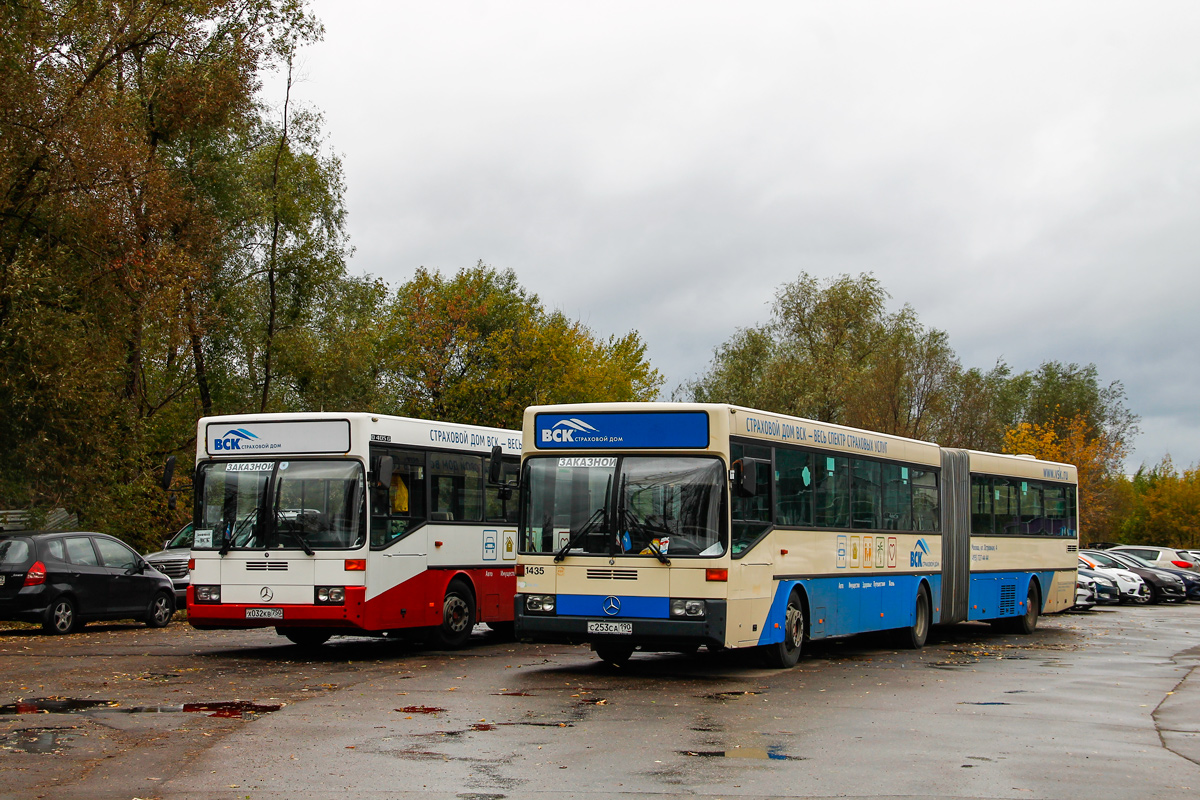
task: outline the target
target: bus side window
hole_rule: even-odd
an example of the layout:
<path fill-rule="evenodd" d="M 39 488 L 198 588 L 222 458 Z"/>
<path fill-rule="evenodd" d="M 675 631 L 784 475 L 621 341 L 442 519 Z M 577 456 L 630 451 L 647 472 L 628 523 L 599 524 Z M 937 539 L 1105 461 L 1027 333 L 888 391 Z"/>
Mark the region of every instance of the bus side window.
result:
<path fill-rule="evenodd" d="M 995 527 L 994 532 L 998 534 L 1011 534 L 1018 533 L 1020 528 L 1020 520 L 1017 487 L 1007 479 L 1001 478 L 993 478 L 992 483 L 995 508 Z"/>
<path fill-rule="evenodd" d="M 434 453 L 431 459 L 431 521 L 481 521 L 483 508 L 483 457 L 463 454 Z"/>
<path fill-rule="evenodd" d="M 916 529 L 921 532 L 935 532 L 940 530 L 940 509 L 938 495 L 938 476 L 936 472 L 921 470 L 912 470 L 913 480 L 913 507 Z"/>
<path fill-rule="evenodd" d="M 736 463 L 744 458 L 759 459 L 755 483 L 757 488 L 755 496 L 743 497 L 734 490 L 732 511 L 733 525 L 731 550 L 734 557 L 744 552 L 770 528 L 772 507 L 770 498 L 771 484 L 771 448 L 733 443 L 731 447 L 731 458 Z"/>
<path fill-rule="evenodd" d="M 1044 516 L 1043 497 L 1041 483 L 1034 481 L 1021 481 L 1020 486 L 1020 500 L 1021 532 L 1027 534 L 1039 534 L 1044 535 L 1048 533 Z"/>
<path fill-rule="evenodd" d="M 799 526 L 812 526 L 813 486 L 811 465 L 812 457 L 810 453 L 794 450 L 778 448 L 776 452 L 775 477 L 776 521 L 778 525 Z"/>
<path fill-rule="evenodd" d="M 881 466 L 879 462 L 862 459 L 853 459 L 851 463 L 853 481 L 851 506 L 852 528 L 877 529 L 882 528 L 881 511 Z"/>
<path fill-rule="evenodd" d="M 904 531 L 912 531 L 912 515 L 913 503 L 910 471 L 908 467 L 892 463 L 883 463 L 882 468 L 882 487 L 883 499 L 882 508 L 883 526 L 885 530 Z"/>
<path fill-rule="evenodd" d="M 849 458 L 817 455 L 815 526 L 827 528 L 850 528 L 850 493 Z"/>
<path fill-rule="evenodd" d="M 394 461 L 393 471 L 385 502 L 379 503 L 373 502 L 371 512 L 371 543 L 373 547 L 385 546 L 402 537 L 419 524 L 425 521 L 425 453 L 421 451 L 390 449 L 372 451 L 372 460 L 374 464 L 377 456 L 390 455 Z"/>
<path fill-rule="evenodd" d="M 519 471 L 519 459 L 506 457 L 502 461 L 500 485 L 488 485 L 485 489 L 485 510 L 486 520 L 490 522 L 505 522 L 511 524 L 516 524 L 518 517 L 518 506 L 517 493 L 515 489 Z"/>
<path fill-rule="evenodd" d="M 993 533 L 993 495 L 990 477 L 973 474 L 970 476 L 971 492 L 971 533 L 978 535 L 989 535 Z"/>

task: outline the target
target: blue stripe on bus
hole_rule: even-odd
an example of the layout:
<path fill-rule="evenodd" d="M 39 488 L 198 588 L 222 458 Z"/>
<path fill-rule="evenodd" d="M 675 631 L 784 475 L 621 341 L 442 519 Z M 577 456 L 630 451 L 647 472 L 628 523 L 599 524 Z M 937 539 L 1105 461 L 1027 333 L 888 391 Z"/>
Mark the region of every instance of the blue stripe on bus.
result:
<path fill-rule="evenodd" d="M 933 620 L 935 624 L 941 619 L 941 576 L 937 574 L 876 576 L 868 574 L 855 574 L 838 577 L 780 581 L 758 641 L 759 645 L 782 642 L 787 600 L 794 586 L 800 585 L 808 600 L 808 626 L 811 638 L 815 639 L 912 626 L 914 620 L 916 595 L 921 582 L 928 582 L 933 608 Z M 968 605 L 968 620 L 979 620 L 1022 615 L 1030 579 L 1035 574 L 1038 578 L 1043 609 L 1054 578 L 1054 571 L 1014 572 L 971 575 Z M 1002 589 L 1011 586 L 1008 596 L 1001 598 Z"/>
<path fill-rule="evenodd" d="M 759 638 L 759 644 L 782 642 L 787 601 L 793 587 L 800 584 L 808 599 L 808 626 L 811 638 L 815 639 L 910 626 L 913 622 L 916 594 L 921 581 L 929 583 L 935 622 L 940 618 L 940 575 L 890 575 L 854 574 L 843 576 L 793 581 L 780 581 Z"/>
<path fill-rule="evenodd" d="M 557 604 L 557 615 L 562 616 L 580 616 L 602 618 L 625 618 L 629 617 L 665 619 L 669 617 L 669 597 L 646 597 L 613 595 L 620 605 L 616 613 L 605 613 L 605 600 L 611 595 L 558 595 Z"/>

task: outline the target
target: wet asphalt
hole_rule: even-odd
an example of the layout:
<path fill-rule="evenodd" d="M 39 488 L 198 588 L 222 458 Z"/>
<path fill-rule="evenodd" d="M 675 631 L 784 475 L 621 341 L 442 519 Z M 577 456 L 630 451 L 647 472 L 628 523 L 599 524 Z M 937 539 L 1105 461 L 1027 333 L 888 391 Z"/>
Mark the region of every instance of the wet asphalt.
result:
<path fill-rule="evenodd" d="M 101 798 L 454 798 L 472 800 L 529 797 L 692 797 L 1195 798 L 1200 782 L 1200 605 L 1107 608 L 1044 619 L 1034 636 L 999 635 L 979 623 L 936 629 L 923 651 L 898 650 L 887 635 L 860 636 L 809 646 L 798 667 L 785 672 L 762 668 L 750 653 L 638 654 L 622 669 L 602 664 L 585 648 L 504 643 L 481 627 L 467 649 L 451 652 L 370 639 L 338 639 L 311 655 L 269 632 L 198 632 L 178 623 L 161 632 L 133 625 L 91 626 L 78 636 L 52 639 L 24 630 L 0 630 L 0 797 Z"/>

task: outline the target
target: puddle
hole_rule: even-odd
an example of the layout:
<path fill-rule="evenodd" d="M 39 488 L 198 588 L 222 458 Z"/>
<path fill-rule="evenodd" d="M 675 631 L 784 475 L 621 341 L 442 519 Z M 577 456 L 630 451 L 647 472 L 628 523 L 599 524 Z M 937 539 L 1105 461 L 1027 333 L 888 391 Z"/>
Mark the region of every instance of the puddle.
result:
<path fill-rule="evenodd" d="M 609 701 L 605 698 L 596 698 L 594 699 L 588 699 L 580 700 L 577 705 L 607 705 Z"/>
<path fill-rule="evenodd" d="M 493 731 L 497 729 L 497 725 L 485 723 L 479 723 L 471 725 L 471 730 L 479 732 L 486 731 Z"/>
<path fill-rule="evenodd" d="M 537 696 L 532 693 L 521 691 L 516 691 L 512 692 L 503 692 L 493 693 L 494 696 L 503 696 L 526 697 L 532 697 Z"/>
<path fill-rule="evenodd" d="M 757 691 L 726 691 L 700 696 L 704 699 L 720 700 L 738 697 L 757 695 L 761 693 Z"/>
<path fill-rule="evenodd" d="M 971 702 L 961 701 L 957 704 L 964 705 L 989 706 L 1006 706 L 1011 704 L 1007 702 L 998 702 L 994 701 L 986 702 Z"/>
<path fill-rule="evenodd" d="M 781 752 L 776 748 L 736 748 L 729 750 L 699 751 L 694 750 L 676 751 L 680 755 L 704 758 L 732 758 L 774 760 L 797 761 L 807 760 L 806 758 L 789 755 Z"/>
<path fill-rule="evenodd" d="M 231 718 L 249 718 L 258 714 L 281 710 L 284 704 L 260 704 L 247 701 L 238 701 L 121 707 L 117 701 L 49 698 L 41 698 L 16 703 L 0 707 L 0 715 L 31 714 L 39 713 L 56 714 L 85 713 L 91 711 L 137 714 L 144 713 L 205 713 L 212 717 Z"/>
<path fill-rule="evenodd" d="M 200 703 L 184 704 L 181 710 L 185 712 L 200 712 L 207 713 L 210 717 L 229 718 L 244 718 L 263 713 L 268 713 L 280 710 L 284 704 L 258 704 L 247 701 L 234 701 L 230 702 Z M 160 710 L 165 707 L 159 707 Z"/>
<path fill-rule="evenodd" d="M 71 733 L 75 728 L 31 728 L 16 731 L 0 736 L 0 749 L 31 754 L 55 754 L 61 752 L 64 745 L 68 744 L 76 738 L 76 734 Z"/>
<path fill-rule="evenodd" d="M 409 714 L 433 714 L 443 712 L 446 710 L 440 707 L 416 706 L 406 706 L 401 708 L 395 709 L 397 712 Z"/>
<path fill-rule="evenodd" d="M 0 715 L 13 715 L 43 713 L 72 713 L 104 707 L 110 708 L 119 705 L 114 701 L 106 701 L 54 698 L 40 698 L 14 703 L 0 707 Z"/>

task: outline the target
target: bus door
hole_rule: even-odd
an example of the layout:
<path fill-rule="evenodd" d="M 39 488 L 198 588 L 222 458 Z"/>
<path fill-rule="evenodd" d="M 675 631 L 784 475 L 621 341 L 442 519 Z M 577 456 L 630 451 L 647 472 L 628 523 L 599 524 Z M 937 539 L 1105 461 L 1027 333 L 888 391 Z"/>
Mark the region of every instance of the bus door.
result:
<path fill-rule="evenodd" d="M 752 646 L 758 643 L 772 603 L 774 591 L 774 555 L 768 538 L 771 527 L 771 450 L 765 447 L 732 444 L 731 456 L 737 472 L 749 465 L 755 470 L 753 495 L 747 497 L 737 485 L 733 487 L 731 543 L 733 559 L 729 579 L 729 614 L 726 641 L 737 646 Z"/>

